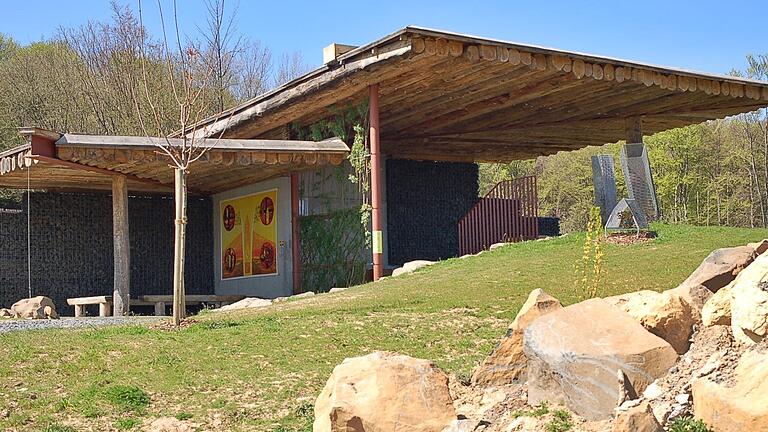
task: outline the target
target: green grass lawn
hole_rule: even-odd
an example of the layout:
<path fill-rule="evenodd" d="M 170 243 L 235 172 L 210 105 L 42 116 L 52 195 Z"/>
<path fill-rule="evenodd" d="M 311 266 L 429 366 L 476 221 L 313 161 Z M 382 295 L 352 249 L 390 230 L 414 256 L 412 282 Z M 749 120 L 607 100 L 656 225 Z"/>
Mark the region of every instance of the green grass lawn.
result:
<path fill-rule="evenodd" d="M 153 330 L 143 327 L 121 327 L 85 330 L 24 332 L 0 335 L 0 429 L 49 431 L 130 430 L 144 420 L 162 416 L 179 416 L 213 429 L 240 431 L 311 429 L 312 404 L 334 366 L 347 357 L 361 355 L 376 350 L 389 350 L 434 360 L 447 372 L 466 377 L 499 339 L 531 290 L 541 288 L 568 304 L 583 298 L 575 287 L 574 269 L 580 258 L 584 236 L 577 234 L 551 240 L 516 244 L 467 259 L 451 259 L 409 275 L 353 288 L 341 293 L 278 304 L 266 310 L 221 314 L 205 313 L 196 318 L 201 322 L 179 332 Z M 606 245 L 605 278 L 599 295 L 604 296 L 643 289 L 660 290 L 676 287 L 710 251 L 720 247 L 742 245 L 768 236 L 765 230 L 670 226 L 658 225 L 658 238 L 648 243 L 626 246 Z"/>

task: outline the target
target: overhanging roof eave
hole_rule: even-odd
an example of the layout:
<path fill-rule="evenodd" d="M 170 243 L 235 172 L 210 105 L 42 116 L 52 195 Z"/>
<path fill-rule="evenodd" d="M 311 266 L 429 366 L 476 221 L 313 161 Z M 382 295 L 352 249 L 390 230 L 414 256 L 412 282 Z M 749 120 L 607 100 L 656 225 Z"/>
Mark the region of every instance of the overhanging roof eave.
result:
<path fill-rule="evenodd" d="M 319 142 L 311 141 L 285 140 L 224 139 L 210 139 L 197 139 L 197 145 L 219 151 L 241 151 L 290 152 L 348 152 L 349 148 L 340 138 L 333 138 Z M 64 134 L 56 143 L 56 147 L 72 147 L 126 149 L 151 149 L 156 148 L 160 145 L 169 145 L 175 147 L 181 147 L 183 140 L 179 138 L 170 138 L 127 136 L 109 136 L 74 134 Z"/>

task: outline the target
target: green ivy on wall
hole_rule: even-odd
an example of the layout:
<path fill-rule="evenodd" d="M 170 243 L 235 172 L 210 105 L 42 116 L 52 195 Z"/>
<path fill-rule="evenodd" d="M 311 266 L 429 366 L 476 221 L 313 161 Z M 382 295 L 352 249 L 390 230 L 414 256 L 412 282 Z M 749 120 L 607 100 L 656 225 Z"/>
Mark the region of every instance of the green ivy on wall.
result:
<path fill-rule="evenodd" d="M 334 211 L 328 214 L 304 216 L 300 218 L 301 260 L 302 264 L 302 287 L 318 292 L 325 292 L 334 287 L 349 286 L 355 285 L 364 281 L 367 260 L 365 254 L 366 246 L 364 228 L 358 223 L 359 219 L 356 209 Z"/>
<path fill-rule="evenodd" d="M 360 283 L 364 280 L 367 261 L 365 252 L 371 241 L 369 226 L 371 214 L 370 197 L 370 155 L 368 137 L 368 101 L 365 100 L 358 104 L 331 108 L 329 117 L 305 126 L 294 124 L 290 128 L 297 139 L 319 141 L 334 137 L 342 139 L 350 148 L 348 160 L 354 171 L 346 178 L 340 178 L 338 182 L 349 181 L 357 185 L 361 200 L 361 208 L 333 211 L 320 215 L 304 216 L 300 218 L 300 225 L 302 265 L 302 285 L 306 290 L 325 291 L 336 286 L 348 286 Z"/>

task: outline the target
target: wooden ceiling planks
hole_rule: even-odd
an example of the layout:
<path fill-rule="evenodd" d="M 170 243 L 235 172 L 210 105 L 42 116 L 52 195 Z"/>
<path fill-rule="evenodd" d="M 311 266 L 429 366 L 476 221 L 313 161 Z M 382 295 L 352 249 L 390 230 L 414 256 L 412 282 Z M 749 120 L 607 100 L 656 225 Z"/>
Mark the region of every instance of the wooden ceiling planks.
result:
<path fill-rule="evenodd" d="M 749 111 L 768 106 L 768 84 L 734 77 L 702 74 L 651 65 L 412 27 L 408 27 L 385 38 L 345 54 L 335 61 L 281 89 L 245 104 L 234 111 L 244 112 L 258 106 L 258 115 L 234 117 L 202 124 L 212 130 L 227 130 L 226 135 L 236 137 L 258 137 L 290 123 L 308 125 L 329 115 L 333 106 L 364 100 L 369 85 L 378 83 L 380 88 L 381 135 L 383 151 L 393 157 L 414 157 L 444 160 L 465 156 L 465 161 L 492 160 L 506 161 L 525 155 L 549 154 L 554 149 L 570 150 L 624 139 L 623 125 L 627 117 L 646 117 L 645 133 L 650 133 Z M 382 62 L 377 57 L 378 49 L 400 52 Z M 449 134 L 479 133 L 480 142 Z M 599 130 L 593 129 L 596 121 L 604 121 L 612 126 Z M 529 151 L 510 151 L 508 144 L 516 147 L 528 145 Z M 370 68 L 358 67 L 368 60 Z"/>
<path fill-rule="evenodd" d="M 35 147 L 27 144 L 0 154 L 0 187 L 26 188 L 28 164 L 32 164 L 30 182 L 34 189 L 77 190 L 111 190 L 113 177 L 122 175 L 126 176 L 130 190 L 168 193 L 173 190 L 174 176 L 169 157 L 153 144 L 157 139 L 139 137 L 56 134 L 60 139 L 46 138 L 50 146 L 46 156 L 35 154 Z M 290 140 L 223 140 L 216 141 L 202 157 L 190 166 L 189 189 L 192 194 L 211 194 L 295 171 L 328 164 L 339 165 L 346 157 L 349 149 L 339 138 L 317 142 Z M 37 130 L 25 135 L 29 139 L 39 138 Z"/>

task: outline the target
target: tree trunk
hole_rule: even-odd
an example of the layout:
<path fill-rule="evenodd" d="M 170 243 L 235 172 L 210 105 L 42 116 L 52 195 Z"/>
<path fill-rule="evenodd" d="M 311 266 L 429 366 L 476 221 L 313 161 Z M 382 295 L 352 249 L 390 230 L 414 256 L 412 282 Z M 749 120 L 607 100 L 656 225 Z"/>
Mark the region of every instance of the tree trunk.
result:
<path fill-rule="evenodd" d="M 113 311 L 114 316 L 127 316 L 130 311 L 130 251 L 128 209 L 128 197 L 127 180 L 124 175 L 114 176 L 112 182 L 113 228 L 113 254 L 114 264 Z"/>
<path fill-rule="evenodd" d="M 174 249 L 173 312 L 173 325 L 178 327 L 181 321 L 185 316 L 185 298 L 184 275 L 185 247 L 185 243 L 187 216 L 187 197 L 186 176 L 185 169 L 175 168 L 175 226 Z"/>

